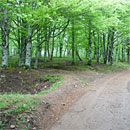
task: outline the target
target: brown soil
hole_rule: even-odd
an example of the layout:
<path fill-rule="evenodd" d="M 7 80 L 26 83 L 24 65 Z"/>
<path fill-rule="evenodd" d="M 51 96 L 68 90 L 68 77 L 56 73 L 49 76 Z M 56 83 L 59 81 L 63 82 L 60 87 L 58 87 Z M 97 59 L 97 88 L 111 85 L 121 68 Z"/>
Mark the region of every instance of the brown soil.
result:
<path fill-rule="evenodd" d="M 18 68 L 14 68 L 16 69 L 1 69 L 0 72 L 0 94 L 8 93 L 12 93 L 29 94 L 36 94 L 42 91 L 49 89 L 50 87 L 53 83 L 48 80 L 47 80 L 43 78 L 40 77 L 43 76 L 47 74 L 52 74 L 48 72 L 47 71 L 43 73 L 43 72 L 38 71 L 34 70 L 27 70 L 20 68 L 22 69 Z"/>
<path fill-rule="evenodd" d="M 14 113 L 10 113 L 6 114 L 6 115 L 1 112 L 0 113 L 0 121 L 4 123 L 4 129 L 0 126 L 0 130 L 12 130 L 10 129 L 17 130 L 32 130 L 33 128 L 37 128 L 39 127 L 36 122 L 37 121 L 35 121 L 37 117 L 36 118 L 35 111 L 33 110 L 30 111 L 32 112 L 28 112 Z"/>

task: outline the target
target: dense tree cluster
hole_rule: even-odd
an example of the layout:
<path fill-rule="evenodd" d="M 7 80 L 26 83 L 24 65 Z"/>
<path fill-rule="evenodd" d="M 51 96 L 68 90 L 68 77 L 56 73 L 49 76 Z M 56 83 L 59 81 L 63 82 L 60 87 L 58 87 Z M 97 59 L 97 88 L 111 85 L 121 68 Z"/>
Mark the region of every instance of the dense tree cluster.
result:
<path fill-rule="evenodd" d="M 86 62 L 91 65 L 93 59 L 95 59 L 99 62 L 103 62 L 107 64 L 113 64 L 114 61 L 118 62 L 119 60 L 126 61 L 130 62 L 130 0 L 0 0 L 0 48 L 2 60 L 1 66 L 8 66 L 8 57 L 14 55 L 18 56 L 19 62 L 19 66 L 26 66 L 31 67 L 32 57 L 35 57 L 35 62 L 34 67 L 37 68 L 39 59 L 43 57 L 45 63 L 47 59 L 52 60 L 54 56 L 59 57 L 68 56 L 72 55 L 72 64 L 76 63 L 75 62 L 75 58 L 77 57 L 81 60 L 86 57 Z"/>

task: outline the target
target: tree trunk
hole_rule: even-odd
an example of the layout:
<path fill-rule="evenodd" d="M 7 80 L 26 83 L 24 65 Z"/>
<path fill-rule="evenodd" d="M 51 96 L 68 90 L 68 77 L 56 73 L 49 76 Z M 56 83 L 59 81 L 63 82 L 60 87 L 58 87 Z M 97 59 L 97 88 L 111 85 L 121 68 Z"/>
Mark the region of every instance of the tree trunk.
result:
<path fill-rule="evenodd" d="M 34 67 L 36 70 L 38 67 L 38 63 L 39 57 L 38 50 L 39 52 L 39 47 L 37 45 L 36 52 L 36 57 Z"/>
<path fill-rule="evenodd" d="M 21 38 L 20 36 L 20 31 L 19 34 L 18 47 L 19 45 L 18 49 L 19 47 L 19 66 L 24 66 L 25 65 L 26 51 L 26 47 L 28 40 L 27 42 L 27 37 L 25 32 L 27 27 L 26 25 L 27 23 L 23 20 L 22 19 L 22 24 L 23 24 L 25 31 L 24 29 L 22 33 L 21 34 Z"/>
<path fill-rule="evenodd" d="M 42 46 L 39 46 L 39 50 L 38 53 L 40 59 L 42 56 Z"/>
<path fill-rule="evenodd" d="M 58 57 L 58 44 L 57 42 L 56 51 L 56 57 Z"/>
<path fill-rule="evenodd" d="M 66 49 L 65 47 L 64 54 L 64 58 L 66 55 L 67 47 Z"/>
<path fill-rule="evenodd" d="M 2 62 L 1 66 L 4 67 L 4 66 L 8 66 L 8 62 L 9 50 L 8 46 L 4 46 L 6 47 L 2 47 Z M 6 42 L 7 42 L 7 41 L 6 40 Z"/>
<path fill-rule="evenodd" d="M 51 50 L 51 57 L 50 57 L 50 60 L 52 61 L 53 60 L 54 46 L 55 45 L 55 38 L 54 39 L 55 29 L 53 30 L 53 34 L 52 34 L 53 35 L 53 38 L 52 38 L 52 50 Z M 54 27 L 55 28 L 55 27 Z"/>
<path fill-rule="evenodd" d="M 82 60 L 78 52 L 77 47 L 76 50 L 76 54 L 80 61 L 82 61 Z"/>
<path fill-rule="evenodd" d="M 97 53 L 97 48 L 96 41 L 95 32 L 93 30 L 93 35 L 94 39 L 93 44 L 94 42 L 94 59 L 96 59 Z"/>
<path fill-rule="evenodd" d="M 111 34 L 109 29 L 108 34 L 108 38 L 107 45 L 107 49 L 106 60 L 106 64 L 110 63 L 109 62 L 109 57 L 110 53 L 109 55 L 110 51 L 110 40 Z"/>
<path fill-rule="evenodd" d="M 8 20 L 8 10 L 6 9 L 4 9 L 4 16 L 3 23 L 1 28 L 2 36 L 2 61 L 1 65 L 2 67 L 7 66 L 8 66 L 8 62 L 9 50 L 9 35 Z"/>
<path fill-rule="evenodd" d="M 110 57 L 111 65 L 113 65 L 114 53 L 114 36 L 115 32 L 113 28 L 111 35 L 111 53 Z"/>
<path fill-rule="evenodd" d="M 40 57 L 39 53 L 42 52 L 41 51 L 40 46 L 40 33 L 38 31 L 37 36 L 37 42 L 36 53 L 36 57 L 34 67 L 36 70 L 38 67 L 38 61 Z M 39 51 L 40 51 L 40 52 L 39 52 Z"/>
<path fill-rule="evenodd" d="M 74 20 L 72 18 L 72 65 L 76 64 L 75 63 L 75 33 L 74 30 L 75 32 L 74 27 Z"/>
<path fill-rule="evenodd" d="M 44 31 L 45 39 L 45 43 L 44 56 L 44 62 L 48 61 L 47 60 L 47 45 L 48 47 L 47 43 L 48 45 L 47 32 L 47 27 L 45 27 L 45 33 Z"/>
<path fill-rule="evenodd" d="M 127 53 L 128 65 L 130 62 L 130 38 L 127 38 L 127 47 L 128 45 Z"/>
<path fill-rule="evenodd" d="M 126 60 L 126 49 L 124 45 L 124 63 Z"/>
<path fill-rule="evenodd" d="M 118 59 L 119 51 L 119 46 L 117 44 L 116 53 L 116 63 L 118 63 Z"/>
<path fill-rule="evenodd" d="M 124 48 L 124 44 L 122 47 L 122 62 L 126 61 L 124 60 L 125 56 L 124 51 L 125 53 Z"/>
<path fill-rule="evenodd" d="M 67 49 L 67 56 L 70 56 L 71 54 L 71 49 Z"/>
<path fill-rule="evenodd" d="M 91 21 L 89 19 L 89 32 L 88 45 L 89 45 L 88 52 L 88 65 L 91 65 L 92 61 L 92 55 L 91 57 L 92 50 L 92 46 L 91 33 Z"/>
<path fill-rule="evenodd" d="M 62 41 L 63 42 L 61 39 L 61 37 L 59 37 L 59 45 L 60 43 L 59 52 L 60 58 L 62 58 L 62 55 L 63 45 Z"/>
<path fill-rule="evenodd" d="M 100 63 L 100 35 L 98 33 L 98 49 L 97 58 L 97 62 Z"/>
<path fill-rule="evenodd" d="M 127 54 L 128 60 L 128 64 L 130 64 L 130 48 L 128 48 Z"/>
<path fill-rule="evenodd" d="M 104 65 L 106 62 L 106 45 L 105 47 L 106 41 L 106 35 L 107 34 L 103 33 L 103 53 Z"/>
<path fill-rule="evenodd" d="M 28 37 L 26 49 L 26 56 L 25 65 L 29 67 L 31 67 L 31 52 L 32 42 L 31 35 L 32 37 L 32 32 L 31 25 L 29 25 L 28 28 Z"/>
<path fill-rule="evenodd" d="M 63 43 L 60 43 L 60 49 L 59 47 L 60 51 L 59 50 L 60 53 L 60 58 L 62 58 L 62 55 Z"/>
<path fill-rule="evenodd" d="M 49 42 L 49 38 L 47 41 L 47 48 L 48 60 L 50 57 L 50 51 Z"/>

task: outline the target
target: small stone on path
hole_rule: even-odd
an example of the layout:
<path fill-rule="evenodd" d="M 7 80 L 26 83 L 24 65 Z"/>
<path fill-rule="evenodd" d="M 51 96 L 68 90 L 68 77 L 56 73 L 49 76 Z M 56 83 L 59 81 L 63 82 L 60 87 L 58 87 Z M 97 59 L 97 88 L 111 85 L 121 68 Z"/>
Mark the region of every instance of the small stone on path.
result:
<path fill-rule="evenodd" d="M 11 129 L 15 129 L 16 126 L 15 125 L 11 125 L 10 127 Z"/>

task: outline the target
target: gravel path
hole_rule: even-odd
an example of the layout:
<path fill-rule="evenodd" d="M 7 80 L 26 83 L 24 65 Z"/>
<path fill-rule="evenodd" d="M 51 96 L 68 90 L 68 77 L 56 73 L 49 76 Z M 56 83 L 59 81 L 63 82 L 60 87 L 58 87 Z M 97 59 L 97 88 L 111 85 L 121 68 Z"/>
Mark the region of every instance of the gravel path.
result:
<path fill-rule="evenodd" d="M 91 86 L 90 87 L 89 91 L 72 107 L 63 116 L 50 130 L 130 130 L 130 70 L 126 70 L 128 71 L 123 71 L 112 76 L 111 77 L 102 79 L 97 82 Z"/>

